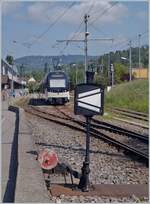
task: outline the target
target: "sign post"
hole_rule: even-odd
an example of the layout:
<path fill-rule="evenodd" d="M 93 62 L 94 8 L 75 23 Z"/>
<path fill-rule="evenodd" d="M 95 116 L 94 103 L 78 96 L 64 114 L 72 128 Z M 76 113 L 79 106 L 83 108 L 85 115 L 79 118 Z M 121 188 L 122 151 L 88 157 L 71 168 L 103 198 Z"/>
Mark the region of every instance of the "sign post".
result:
<path fill-rule="evenodd" d="M 85 161 L 83 163 L 82 171 L 82 175 L 80 179 L 79 186 L 79 188 L 83 190 L 84 192 L 88 192 L 89 190 L 90 184 L 89 179 L 90 167 L 89 169 L 90 159 L 90 125 L 91 117 L 86 117 L 86 126 L 87 124 L 86 129 L 87 129 L 86 134 L 86 150 Z"/>
<path fill-rule="evenodd" d="M 76 86 L 75 91 L 75 98 L 74 113 L 77 115 L 82 115 L 86 117 L 86 151 L 85 160 L 83 163 L 82 171 L 82 175 L 80 179 L 79 185 L 78 187 L 83 190 L 82 191 L 86 192 L 89 191 L 90 185 L 89 176 L 90 170 L 89 166 L 90 162 L 90 129 L 91 119 L 93 115 L 103 115 L 104 99 L 104 87 L 100 85 L 98 86 L 94 84 L 80 84 Z"/>

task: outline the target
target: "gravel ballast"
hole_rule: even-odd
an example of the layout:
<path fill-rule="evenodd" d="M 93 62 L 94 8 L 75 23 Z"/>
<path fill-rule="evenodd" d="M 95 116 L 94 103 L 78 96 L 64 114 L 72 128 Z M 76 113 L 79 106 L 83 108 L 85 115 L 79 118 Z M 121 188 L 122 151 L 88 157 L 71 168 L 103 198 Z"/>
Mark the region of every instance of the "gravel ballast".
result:
<path fill-rule="evenodd" d="M 90 158 L 90 181 L 94 184 L 148 184 L 148 168 L 143 164 L 139 162 L 133 160 L 125 155 L 124 155 L 122 151 L 118 152 L 116 148 L 105 143 L 101 140 L 93 138 L 91 138 L 90 151 L 91 149 Z M 85 154 L 85 134 L 59 125 L 31 115 L 27 114 L 27 118 L 32 128 L 32 135 L 34 139 L 37 148 L 37 152 L 45 148 L 49 148 L 55 150 L 58 156 L 60 162 L 65 162 L 69 163 L 74 170 L 81 172 L 81 168 L 84 160 Z M 52 197 L 52 202 L 140 202 L 147 201 L 147 198 L 138 198 L 134 197 L 128 198 L 118 198 L 92 197 L 69 197 L 61 195 L 63 196 L 59 198 Z"/>

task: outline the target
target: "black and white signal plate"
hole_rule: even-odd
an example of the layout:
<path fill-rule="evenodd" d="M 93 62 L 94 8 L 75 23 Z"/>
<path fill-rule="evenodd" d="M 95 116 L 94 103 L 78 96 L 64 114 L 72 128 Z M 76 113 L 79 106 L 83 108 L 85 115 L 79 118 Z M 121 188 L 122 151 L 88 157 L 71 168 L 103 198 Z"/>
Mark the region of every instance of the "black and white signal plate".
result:
<path fill-rule="evenodd" d="M 104 87 L 101 85 L 98 86 L 94 84 L 80 84 L 76 86 L 75 91 L 74 111 L 74 113 L 77 115 L 91 116 L 96 115 L 103 115 L 104 105 Z"/>

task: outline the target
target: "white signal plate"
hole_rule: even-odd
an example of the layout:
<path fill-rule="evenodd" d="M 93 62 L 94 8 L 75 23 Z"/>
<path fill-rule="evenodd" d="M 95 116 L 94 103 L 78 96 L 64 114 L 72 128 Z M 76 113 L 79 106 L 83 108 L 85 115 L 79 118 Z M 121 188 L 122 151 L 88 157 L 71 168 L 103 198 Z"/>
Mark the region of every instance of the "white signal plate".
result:
<path fill-rule="evenodd" d="M 91 116 L 95 114 L 103 114 L 104 94 L 104 90 L 103 86 L 99 86 L 92 84 L 78 84 L 75 90 L 75 114 L 83 115 L 87 116 Z"/>

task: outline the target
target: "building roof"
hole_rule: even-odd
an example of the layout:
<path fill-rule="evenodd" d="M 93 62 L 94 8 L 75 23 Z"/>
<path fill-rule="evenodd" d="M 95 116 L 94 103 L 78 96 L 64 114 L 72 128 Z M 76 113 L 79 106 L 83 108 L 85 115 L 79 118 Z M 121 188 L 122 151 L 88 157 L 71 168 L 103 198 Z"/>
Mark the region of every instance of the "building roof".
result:
<path fill-rule="evenodd" d="M 29 83 L 32 82 L 36 82 L 36 81 L 32 76 L 28 81 Z"/>
<path fill-rule="evenodd" d="M 16 71 L 17 75 L 19 73 L 16 65 L 14 64 L 15 65 L 10 65 L 6 60 L 2 59 L 2 63 L 6 64 L 9 68 L 13 69 L 15 73 Z"/>

